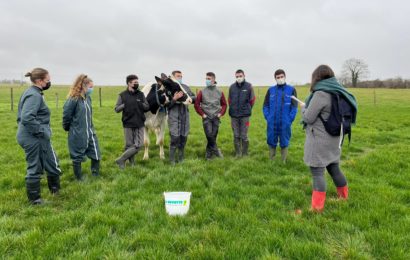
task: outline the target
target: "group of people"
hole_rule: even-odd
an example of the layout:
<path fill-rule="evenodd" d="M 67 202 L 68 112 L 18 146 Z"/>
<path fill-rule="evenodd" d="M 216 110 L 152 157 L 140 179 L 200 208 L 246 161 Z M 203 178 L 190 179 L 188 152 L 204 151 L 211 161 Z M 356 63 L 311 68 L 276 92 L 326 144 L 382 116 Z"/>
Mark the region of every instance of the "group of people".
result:
<path fill-rule="evenodd" d="M 296 88 L 286 83 L 286 72 L 281 69 L 275 71 L 274 76 L 276 83 L 267 90 L 263 105 L 263 113 L 267 123 L 267 141 L 270 159 L 275 159 L 277 146 L 280 145 L 281 161 L 286 162 L 291 135 L 291 126 L 296 116 L 299 103 L 306 132 L 304 161 L 310 168 L 313 179 L 312 210 L 323 211 L 326 195 L 326 184 L 324 173 L 326 168 L 334 181 L 340 198 L 347 199 L 348 195 L 347 181 L 339 166 L 341 152 L 339 138 L 327 133 L 323 122 L 319 118 L 327 119 L 330 115 L 332 107 L 331 95 L 336 94 L 346 98 L 357 111 L 357 105 L 353 95 L 338 83 L 331 68 L 326 65 L 321 65 L 312 74 L 311 94 L 305 103 L 297 99 Z M 28 199 L 31 204 L 43 204 L 40 193 L 40 182 L 41 176 L 46 170 L 49 190 L 53 195 L 60 191 L 60 179 L 61 171 L 58 160 L 51 143 L 50 112 L 42 94 L 51 86 L 48 70 L 37 68 L 26 74 L 33 84 L 22 95 L 19 102 L 17 120 L 18 124 L 17 141 L 25 151 L 27 164 L 26 185 Z M 215 157 L 224 157 L 217 144 L 217 137 L 221 118 L 229 107 L 236 157 L 247 156 L 249 146 L 248 131 L 251 114 L 256 98 L 251 84 L 246 80 L 244 70 L 236 70 L 235 75 L 236 80 L 229 88 L 228 101 L 217 85 L 215 72 L 206 72 L 205 79 L 206 87 L 198 92 L 196 96 L 187 85 L 182 82 L 182 71 L 173 71 L 172 76 L 189 96 L 196 111 L 202 119 L 203 127 L 207 141 L 205 158 L 209 160 Z M 93 80 L 86 75 L 80 74 L 71 87 L 63 109 L 63 129 L 68 132 L 68 143 L 74 174 L 77 180 L 83 180 L 81 165 L 87 157 L 91 159 L 91 171 L 93 176 L 99 176 L 101 155 L 98 139 L 94 128 L 91 98 L 93 90 Z M 126 79 L 127 89 L 120 93 L 114 111 L 122 114 L 122 121 L 124 129 L 125 150 L 115 162 L 120 168 L 124 168 L 127 160 L 134 164 L 136 155 L 143 145 L 145 114 L 151 108 L 140 88 L 137 75 L 128 75 Z M 190 126 L 188 105 L 177 101 L 185 94 L 181 91 L 175 93 L 170 100 L 157 100 L 163 105 L 160 109 L 167 112 L 170 137 L 169 158 L 171 165 L 184 160 L 184 152 Z"/>

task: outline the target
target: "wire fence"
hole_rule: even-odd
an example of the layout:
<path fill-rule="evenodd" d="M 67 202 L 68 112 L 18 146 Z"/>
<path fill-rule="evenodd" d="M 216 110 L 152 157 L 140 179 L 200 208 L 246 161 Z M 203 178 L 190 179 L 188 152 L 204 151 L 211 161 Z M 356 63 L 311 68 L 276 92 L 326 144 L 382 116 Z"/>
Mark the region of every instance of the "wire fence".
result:
<path fill-rule="evenodd" d="M 12 85 L 0 85 L 0 111 L 14 111 L 17 109 L 19 98 L 28 86 Z M 125 87 L 96 86 L 93 101 L 95 107 L 114 106 L 116 101 L 117 96 Z M 66 100 L 68 92 L 68 87 L 56 86 L 45 92 L 45 96 L 48 106 L 52 108 L 60 109 Z M 253 87 L 257 102 L 263 101 L 268 87 Z M 368 93 L 373 95 L 372 100 L 375 106 L 380 101 L 377 95 L 376 87 L 373 89 L 369 89 Z M 205 87 L 191 87 L 191 90 L 197 95 L 200 90 Z M 225 86 L 219 88 L 225 93 L 226 99 L 228 96 L 228 92 L 229 88 Z"/>

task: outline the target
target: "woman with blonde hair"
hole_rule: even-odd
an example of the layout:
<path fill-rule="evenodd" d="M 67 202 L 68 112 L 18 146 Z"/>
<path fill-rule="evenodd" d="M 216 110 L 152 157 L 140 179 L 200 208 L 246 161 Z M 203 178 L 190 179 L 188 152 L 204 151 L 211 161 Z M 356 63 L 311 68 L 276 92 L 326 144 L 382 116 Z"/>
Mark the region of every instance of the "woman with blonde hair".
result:
<path fill-rule="evenodd" d="M 43 203 L 40 194 L 40 180 L 44 170 L 47 172 L 48 185 L 49 189 L 52 194 L 58 194 L 60 187 L 60 179 L 61 171 L 59 165 L 58 160 L 51 143 L 50 115 L 50 111 L 43 97 L 43 92 L 51 87 L 50 76 L 47 70 L 40 68 L 35 68 L 24 76 L 31 78 L 32 86 L 25 90 L 20 99 L 18 107 L 18 115 L 17 120 L 18 124 L 17 139 L 18 143 L 25 151 L 27 166 L 26 182 L 27 194 L 30 203 L 34 205 Z"/>
<path fill-rule="evenodd" d="M 91 158 L 91 171 L 93 176 L 99 176 L 99 172 L 101 156 L 99 145 L 92 119 L 92 108 L 91 95 L 93 91 L 93 80 L 86 75 L 80 74 L 76 79 L 69 92 L 67 100 L 64 105 L 63 112 L 63 127 L 65 131 L 68 131 L 68 143 L 70 155 L 73 162 L 73 166 L 74 174 L 77 180 L 82 180 L 83 178 L 81 166 L 81 163 L 86 161 L 86 157 Z"/>

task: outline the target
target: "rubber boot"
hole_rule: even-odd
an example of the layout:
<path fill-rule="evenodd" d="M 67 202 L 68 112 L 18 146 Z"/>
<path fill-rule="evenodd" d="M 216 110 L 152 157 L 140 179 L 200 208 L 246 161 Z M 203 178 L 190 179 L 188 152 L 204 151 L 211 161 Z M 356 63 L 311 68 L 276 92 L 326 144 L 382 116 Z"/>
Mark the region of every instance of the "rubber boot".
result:
<path fill-rule="evenodd" d="M 179 152 L 178 157 L 178 162 L 181 163 L 184 161 L 184 147 L 182 148 L 178 148 Z"/>
<path fill-rule="evenodd" d="M 51 194 L 56 195 L 59 193 L 60 187 L 60 176 L 47 176 L 48 185 L 49 191 L 50 189 Z"/>
<path fill-rule="evenodd" d="M 206 155 L 205 156 L 206 160 L 211 160 L 212 158 L 212 153 L 211 149 L 207 147 L 206 150 Z"/>
<path fill-rule="evenodd" d="M 246 141 L 242 140 L 242 156 L 248 156 L 248 151 L 249 141 Z"/>
<path fill-rule="evenodd" d="M 338 196 L 340 199 L 347 200 L 348 198 L 348 187 L 347 185 L 343 187 L 337 187 L 337 190 Z"/>
<path fill-rule="evenodd" d="M 30 203 L 30 204 L 35 205 L 43 204 L 43 200 L 41 198 L 41 191 L 40 180 L 27 180 L 26 182 L 27 196 Z"/>
<path fill-rule="evenodd" d="M 317 212 L 321 212 L 323 211 L 326 198 L 326 192 L 314 191 L 312 193 L 312 198 L 311 207 L 313 211 Z"/>
<path fill-rule="evenodd" d="M 92 176 L 98 177 L 99 175 L 100 165 L 100 161 L 98 160 L 91 159 L 91 168 Z"/>
<path fill-rule="evenodd" d="M 269 146 L 269 156 L 270 160 L 274 160 L 276 155 L 276 147 L 273 147 Z"/>
<path fill-rule="evenodd" d="M 177 151 L 176 147 L 170 147 L 169 157 L 170 163 L 173 167 L 175 165 L 175 161 L 176 149 Z"/>
<path fill-rule="evenodd" d="M 215 148 L 214 151 L 215 156 L 219 158 L 223 158 L 223 155 L 220 149 L 219 148 Z"/>
<path fill-rule="evenodd" d="M 138 151 L 139 150 L 135 147 L 131 147 L 127 149 L 120 157 L 115 160 L 116 164 L 120 167 L 118 168 L 123 169 L 125 168 L 125 164 L 126 160 L 127 160 L 131 157 L 135 155 Z"/>
<path fill-rule="evenodd" d="M 73 162 L 73 168 L 74 174 L 76 178 L 78 181 L 82 181 L 83 179 L 82 171 L 81 162 Z"/>
<path fill-rule="evenodd" d="M 286 163 L 286 161 L 288 153 L 288 149 L 287 147 L 285 148 L 281 148 L 281 159 L 283 163 Z"/>
<path fill-rule="evenodd" d="M 135 166 L 135 156 L 132 156 L 128 159 L 131 166 Z"/>
<path fill-rule="evenodd" d="M 234 138 L 234 143 L 235 153 L 235 157 L 238 158 L 242 156 L 241 145 L 241 139 L 239 138 Z"/>

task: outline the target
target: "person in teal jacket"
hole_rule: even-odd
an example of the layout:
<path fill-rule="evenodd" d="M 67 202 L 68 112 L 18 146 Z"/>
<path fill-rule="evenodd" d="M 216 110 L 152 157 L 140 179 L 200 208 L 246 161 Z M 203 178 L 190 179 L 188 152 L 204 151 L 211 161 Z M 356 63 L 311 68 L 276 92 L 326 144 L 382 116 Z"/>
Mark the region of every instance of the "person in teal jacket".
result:
<path fill-rule="evenodd" d="M 17 124 L 18 122 L 17 139 L 20 146 L 24 149 L 27 163 L 26 186 L 28 199 L 30 203 L 34 205 L 43 203 L 41 196 L 40 180 L 44 170 L 47 172 L 48 188 L 52 194 L 58 194 L 60 187 L 60 179 L 61 171 L 57 156 L 51 144 L 50 111 L 43 97 L 43 91 L 47 90 L 51 85 L 50 80 L 50 76 L 47 70 L 40 68 L 35 68 L 24 76 L 30 77 L 32 84 L 22 95 L 19 102 L 18 109 Z"/>
<path fill-rule="evenodd" d="M 87 75 L 81 74 L 75 81 L 69 92 L 67 101 L 65 102 L 63 110 L 63 127 L 65 131 L 68 131 L 68 143 L 70 155 L 73 165 L 74 174 L 77 180 L 82 180 L 83 178 L 81 166 L 81 163 L 86 161 L 87 157 L 91 159 L 91 171 L 93 176 L 99 176 L 101 155 L 98 141 L 93 123 L 92 112 L 91 95 L 93 91 L 93 82 Z"/>
<path fill-rule="evenodd" d="M 291 98 L 292 96 L 297 97 L 296 89 L 292 86 L 286 83 L 286 75 L 284 70 L 278 68 L 274 74 L 277 84 L 269 88 L 266 94 L 263 109 L 264 116 L 267 122 L 267 142 L 270 152 L 270 159 L 274 159 L 276 154 L 276 148 L 279 142 L 281 150 L 281 158 L 283 162 L 286 162 L 291 135 L 291 126 L 297 113 L 298 104 L 295 100 Z"/>

